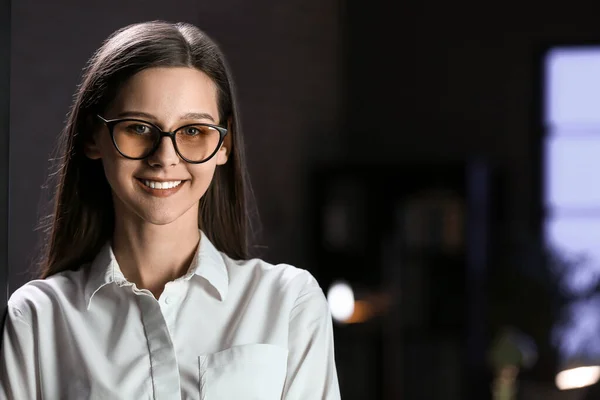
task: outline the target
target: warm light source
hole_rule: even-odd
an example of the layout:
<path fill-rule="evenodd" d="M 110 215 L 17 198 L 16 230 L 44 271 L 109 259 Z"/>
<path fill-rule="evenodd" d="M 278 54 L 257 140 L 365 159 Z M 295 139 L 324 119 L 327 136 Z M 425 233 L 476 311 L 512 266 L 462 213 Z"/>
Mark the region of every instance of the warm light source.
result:
<path fill-rule="evenodd" d="M 332 284 L 328 291 L 327 298 L 329 306 L 333 319 L 339 322 L 346 322 L 351 318 L 354 313 L 355 304 L 354 293 L 350 285 L 341 281 L 339 281 Z"/>
<path fill-rule="evenodd" d="M 556 386 L 561 390 L 575 389 L 593 385 L 600 380 L 600 366 L 583 366 L 564 370 L 558 373 L 556 377 Z"/>

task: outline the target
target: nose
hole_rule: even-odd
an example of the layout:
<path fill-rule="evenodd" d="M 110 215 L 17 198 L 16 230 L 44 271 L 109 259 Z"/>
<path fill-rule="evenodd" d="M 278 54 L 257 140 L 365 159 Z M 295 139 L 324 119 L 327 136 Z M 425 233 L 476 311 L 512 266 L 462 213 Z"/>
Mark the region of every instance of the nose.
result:
<path fill-rule="evenodd" d="M 180 160 L 179 156 L 176 151 L 173 143 L 170 137 L 163 137 L 157 149 L 151 156 L 147 158 L 149 165 L 153 167 L 167 167 L 172 166 L 178 164 Z"/>

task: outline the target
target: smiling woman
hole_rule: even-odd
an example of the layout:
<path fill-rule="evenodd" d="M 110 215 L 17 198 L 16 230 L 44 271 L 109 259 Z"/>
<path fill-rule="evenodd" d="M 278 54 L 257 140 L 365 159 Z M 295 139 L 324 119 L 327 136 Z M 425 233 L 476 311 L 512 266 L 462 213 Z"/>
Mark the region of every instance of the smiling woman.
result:
<path fill-rule="evenodd" d="M 331 315 L 323 292 L 309 272 L 285 264 L 273 265 L 249 255 L 249 192 L 232 78 L 219 48 L 203 32 L 190 24 L 155 21 L 127 26 L 111 35 L 90 60 L 59 142 L 57 159 L 62 163 L 49 173 L 56 188 L 53 214 L 46 219 L 47 247 L 41 263 L 41 276 L 18 289 L 10 298 L 0 357 L 0 397 L 10 399 L 262 399 L 340 399 L 335 365 Z"/>
<path fill-rule="evenodd" d="M 114 221 L 118 224 L 124 223 L 123 231 L 130 229 L 134 235 L 144 231 L 147 222 L 170 227 L 161 226 L 160 230 L 169 229 L 174 235 L 189 232 L 189 239 L 198 241 L 198 234 L 191 234 L 190 229 L 197 230 L 199 201 L 207 191 L 217 167 L 225 164 L 230 152 L 232 135 L 226 136 L 227 129 L 210 123 L 220 122 L 216 87 L 210 78 L 198 69 L 186 67 L 151 67 L 135 74 L 124 84 L 112 103 L 102 114 L 109 118 L 97 117 L 103 123 L 94 127 L 89 139 L 84 145 L 84 153 L 91 160 L 101 160 L 107 181 L 112 189 L 114 210 L 121 217 Z M 145 264 L 159 263 L 165 266 L 172 260 L 172 255 L 167 253 L 152 255 L 145 251 L 139 255 Z M 157 291 L 165 284 L 164 279 L 158 279 L 152 286 Z M 148 120 L 140 119 L 140 109 Z M 125 115 L 139 115 L 136 119 L 130 118 Z M 193 121 L 189 116 L 202 117 Z M 164 133 L 158 125 L 170 131 Z"/>

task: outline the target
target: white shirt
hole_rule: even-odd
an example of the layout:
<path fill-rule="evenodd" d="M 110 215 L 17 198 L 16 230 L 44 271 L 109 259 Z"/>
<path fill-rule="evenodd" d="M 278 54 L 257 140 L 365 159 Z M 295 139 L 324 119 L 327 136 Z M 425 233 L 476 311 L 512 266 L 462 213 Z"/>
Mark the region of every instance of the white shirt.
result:
<path fill-rule="evenodd" d="M 201 240 L 188 274 L 167 284 L 158 301 L 148 290 L 138 288 L 124 278 L 108 243 L 92 262 L 75 271 L 62 272 L 43 280 L 34 280 L 19 288 L 9 299 L 0 355 L 0 398 L 12 400 L 49 399 L 144 399 L 167 400 L 182 399 L 225 400 L 278 399 L 295 400 L 340 399 L 335 363 L 331 316 L 323 291 L 309 272 L 287 265 L 272 265 L 260 260 L 236 261 L 219 252 L 201 231 Z"/>

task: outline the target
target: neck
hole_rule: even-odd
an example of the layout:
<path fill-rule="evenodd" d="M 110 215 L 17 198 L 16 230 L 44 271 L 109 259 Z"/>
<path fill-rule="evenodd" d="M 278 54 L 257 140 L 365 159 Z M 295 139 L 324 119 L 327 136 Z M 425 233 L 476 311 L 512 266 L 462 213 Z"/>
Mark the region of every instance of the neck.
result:
<path fill-rule="evenodd" d="M 112 244 L 114 254 L 126 279 L 140 288 L 149 289 L 157 299 L 162 292 L 166 283 L 184 275 L 188 270 L 197 248 L 200 238 L 197 221 L 197 210 L 189 210 L 188 212 L 169 224 L 161 225 L 152 224 L 130 214 L 116 218 Z"/>

